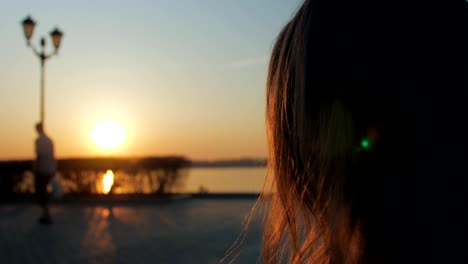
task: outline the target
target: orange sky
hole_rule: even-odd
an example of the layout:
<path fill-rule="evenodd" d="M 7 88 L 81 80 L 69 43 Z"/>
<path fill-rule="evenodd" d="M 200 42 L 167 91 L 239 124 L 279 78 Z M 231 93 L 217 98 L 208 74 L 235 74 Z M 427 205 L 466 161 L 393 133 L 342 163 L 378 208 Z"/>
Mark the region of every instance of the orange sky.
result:
<path fill-rule="evenodd" d="M 177 1 L 161 1 L 156 3 L 145 1 L 108 2 L 77 1 L 73 3 L 59 3 L 51 1 L 11 3 L 8 8 L 0 10 L 0 34 L 3 38 L 0 53 L 0 121 L 2 125 L 0 132 L 0 159 L 20 159 L 33 157 L 34 125 L 39 119 L 39 61 L 26 46 L 19 22 L 28 14 L 38 21 L 33 42 L 57 25 L 66 33 L 59 55 L 46 63 L 46 129 L 55 140 L 57 157 L 179 155 L 194 159 L 218 159 L 267 156 L 264 119 L 264 90 L 269 53 L 277 33 L 295 10 L 300 1 L 265 0 L 213 1 L 191 1 L 182 5 Z M 97 123 L 110 118 L 121 123 L 126 131 L 126 139 L 121 147 L 111 151 L 97 148 L 92 140 L 92 131 Z"/>

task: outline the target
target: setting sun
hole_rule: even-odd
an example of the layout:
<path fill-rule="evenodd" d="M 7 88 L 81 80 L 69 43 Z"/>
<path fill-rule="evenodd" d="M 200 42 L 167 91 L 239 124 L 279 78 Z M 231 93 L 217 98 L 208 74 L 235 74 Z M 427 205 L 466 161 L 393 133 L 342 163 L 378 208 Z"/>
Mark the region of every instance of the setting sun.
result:
<path fill-rule="evenodd" d="M 121 146 L 125 139 L 125 130 L 121 124 L 113 120 L 107 120 L 99 123 L 94 127 L 92 134 L 95 145 L 102 149 L 111 150 Z"/>

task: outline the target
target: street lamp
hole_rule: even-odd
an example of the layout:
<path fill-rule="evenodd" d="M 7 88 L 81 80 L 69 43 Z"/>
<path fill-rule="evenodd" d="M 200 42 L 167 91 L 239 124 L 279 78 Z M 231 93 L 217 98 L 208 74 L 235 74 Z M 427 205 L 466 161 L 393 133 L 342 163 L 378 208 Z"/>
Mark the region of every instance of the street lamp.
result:
<path fill-rule="evenodd" d="M 40 92 L 40 120 L 44 127 L 45 126 L 44 122 L 45 122 L 44 100 L 45 92 L 45 61 L 53 56 L 58 54 L 58 52 L 63 34 L 60 30 L 56 28 L 50 32 L 50 36 L 52 40 L 54 47 L 54 51 L 50 53 L 46 53 L 45 49 L 46 43 L 44 36 L 40 40 L 41 51 L 39 51 L 35 46 L 31 44 L 31 38 L 33 34 L 36 23 L 29 15 L 22 22 L 23 29 L 27 44 L 32 49 L 34 53 L 40 60 L 41 69 Z"/>

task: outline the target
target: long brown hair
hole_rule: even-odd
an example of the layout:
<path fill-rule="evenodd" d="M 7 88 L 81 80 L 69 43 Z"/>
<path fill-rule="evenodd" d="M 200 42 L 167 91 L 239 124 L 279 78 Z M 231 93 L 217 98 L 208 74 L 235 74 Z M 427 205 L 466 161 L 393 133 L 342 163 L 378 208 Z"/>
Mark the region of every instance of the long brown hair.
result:
<path fill-rule="evenodd" d="M 351 119 L 339 101 L 330 101 L 315 105 L 305 99 L 321 96 L 305 94 L 314 92 L 307 89 L 306 82 L 307 67 L 306 58 L 307 34 L 309 19 L 307 15 L 311 3 L 305 3 L 293 19 L 281 32 L 272 53 L 267 84 L 267 106 L 266 111 L 268 138 L 270 144 L 269 175 L 273 175 L 276 193 L 272 196 L 270 213 L 264 238 L 264 257 L 266 263 L 276 263 L 283 257 L 279 255 L 284 232 L 288 232 L 289 245 L 292 253 L 290 260 L 295 263 L 308 259 L 318 262 L 326 262 L 328 258 L 328 248 L 336 245 L 331 245 L 339 241 L 326 241 L 322 239 L 329 237 L 326 233 L 332 232 L 331 225 L 343 228 L 342 232 L 346 243 L 359 243 L 349 232 L 356 227 L 348 223 L 331 223 L 326 213 L 337 210 L 345 214 L 342 180 L 340 179 L 346 160 L 346 156 L 352 145 L 352 134 Z M 337 252 L 337 256 L 346 252 Z M 317 109 L 306 109 L 311 106 Z M 349 225 L 346 229 L 343 225 Z"/>
<path fill-rule="evenodd" d="M 396 192 L 403 173 L 410 176 L 415 170 L 411 163 L 415 147 L 407 143 L 415 134 L 415 112 L 410 103 L 414 96 L 414 80 L 418 78 L 416 70 L 409 76 L 405 64 L 395 70 L 396 61 L 409 54 L 416 54 L 410 33 L 415 25 L 404 20 L 405 14 L 393 8 L 374 3 L 379 1 L 333 1 L 307 0 L 280 33 L 273 48 L 268 72 L 266 98 L 266 112 L 267 134 L 269 145 L 268 176 L 273 184 L 273 194 L 263 196 L 268 199 L 269 208 L 263 240 L 263 257 L 265 263 L 289 262 L 294 263 L 369 263 L 392 261 L 390 252 L 394 248 L 391 224 L 397 198 L 392 198 L 392 190 Z M 403 22 L 392 24 L 388 22 L 395 13 Z M 404 35 L 407 41 L 405 48 L 398 40 Z M 376 9 L 370 13 L 366 5 Z"/>

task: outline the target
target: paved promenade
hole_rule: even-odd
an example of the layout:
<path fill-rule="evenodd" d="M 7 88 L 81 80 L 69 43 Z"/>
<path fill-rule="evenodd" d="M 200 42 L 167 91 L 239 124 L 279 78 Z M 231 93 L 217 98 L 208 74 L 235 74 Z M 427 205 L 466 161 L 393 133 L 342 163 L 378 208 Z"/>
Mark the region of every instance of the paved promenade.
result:
<path fill-rule="evenodd" d="M 87 203 L 79 204 L 54 204 L 51 211 L 54 222 L 52 226 L 42 226 L 36 222 L 41 210 L 32 204 L 14 204 L 0 205 L 0 263 L 132 263 L 219 263 L 240 233 L 242 221 L 253 205 L 255 199 L 201 199 L 191 198 L 162 204 L 149 204 L 95 205 Z M 245 242 L 235 263 L 256 263 L 260 252 L 260 223 L 255 219 L 247 233 Z"/>

